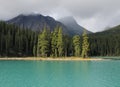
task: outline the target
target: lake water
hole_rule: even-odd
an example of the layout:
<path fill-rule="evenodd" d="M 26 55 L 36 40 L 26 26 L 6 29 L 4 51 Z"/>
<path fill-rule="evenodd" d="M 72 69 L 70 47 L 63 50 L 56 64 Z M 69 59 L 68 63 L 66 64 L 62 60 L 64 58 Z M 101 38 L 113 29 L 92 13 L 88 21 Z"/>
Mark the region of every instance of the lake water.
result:
<path fill-rule="evenodd" d="M 120 61 L 59 61 L 61 62 L 55 61 L 0 61 L 0 87 L 120 87 Z"/>

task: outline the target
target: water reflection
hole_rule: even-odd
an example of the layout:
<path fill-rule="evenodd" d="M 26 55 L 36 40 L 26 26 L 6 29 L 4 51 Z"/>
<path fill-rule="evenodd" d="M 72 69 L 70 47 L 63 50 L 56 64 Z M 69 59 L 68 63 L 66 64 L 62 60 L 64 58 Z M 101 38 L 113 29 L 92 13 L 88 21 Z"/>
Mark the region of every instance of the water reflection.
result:
<path fill-rule="evenodd" d="M 89 67 L 91 63 L 92 62 L 85 62 L 87 61 L 81 62 L 76 62 L 70 61 L 72 62 L 60 61 L 61 62 L 55 61 L 42 61 L 40 62 L 36 62 L 36 71 L 38 75 L 39 76 L 43 78 L 41 79 L 49 79 L 47 80 L 51 82 L 51 84 L 52 84 L 59 82 L 58 86 L 59 85 L 64 84 L 68 85 L 71 84 L 71 87 L 78 85 L 78 83 L 83 83 L 85 80 L 86 82 L 89 77 Z M 47 84 L 49 83 L 48 81 Z M 82 81 L 81 79 L 82 77 Z"/>
<path fill-rule="evenodd" d="M 4 62 L 0 62 L 0 71 L 1 69 L 0 76 L 0 87 L 119 87 L 120 85 L 120 65 L 120 61 L 80 61 L 6 61 Z"/>

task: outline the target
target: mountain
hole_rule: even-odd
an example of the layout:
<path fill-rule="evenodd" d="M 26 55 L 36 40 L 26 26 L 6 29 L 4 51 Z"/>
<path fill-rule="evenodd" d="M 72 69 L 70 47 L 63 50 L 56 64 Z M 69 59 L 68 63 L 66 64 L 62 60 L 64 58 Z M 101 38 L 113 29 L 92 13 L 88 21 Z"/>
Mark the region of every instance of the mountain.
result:
<path fill-rule="evenodd" d="M 107 29 L 109 30 L 102 31 L 105 32 L 115 34 L 116 33 L 120 33 L 120 25 L 117 25 L 117 26 Z"/>
<path fill-rule="evenodd" d="M 112 36 L 119 35 L 120 33 L 120 25 L 117 25 L 117 26 L 110 28 L 101 32 L 98 32 L 90 35 L 101 36 L 103 36 L 101 37 L 106 36 Z"/>
<path fill-rule="evenodd" d="M 53 31 L 56 26 L 61 26 L 63 30 L 64 33 L 72 36 L 77 34 L 81 35 L 83 32 L 84 28 L 77 24 L 77 23 L 72 17 L 70 18 L 65 18 L 61 20 L 60 21 L 60 22 L 49 16 L 44 16 L 40 14 L 32 14 L 28 15 L 20 15 L 14 18 L 7 21 L 5 21 L 9 24 L 14 24 L 21 27 L 22 28 L 24 27 L 30 29 L 34 31 L 42 31 L 42 30 L 44 27 L 45 26 L 52 31 Z M 87 33 L 92 33 L 88 31 L 87 31 Z"/>
<path fill-rule="evenodd" d="M 104 31 L 91 34 L 89 34 L 90 49 L 90 55 L 99 56 L 120 56 L 120 25 L 110 28 L 109 29 Z"/>
<path fill-rule="evenodd" d="M 9 24 L 14 24 L 21 27 L 22 29 L 24 27 L 30 29 L 34 31 L 42 31 L 44 27 L 45 26 L 52 31 L 53 31 L 56 26 L 61 26 L 63 28 L 63 32 L 66 33 L 68 33 L 66 26 L 65 26 L 61 23 L 57 21 L 51 17 L 49 16 L 45 16 L 38 14 L 31 14 L 29 15 L 20 15 L 14 18 L 7 21 L 5 21 Z"/>
<path fill-rule="evenodd" d="M 74 33 L 77 34 L 81 35 L 83 32 L 85 28 L 84 28 L 78 24 L 74 18 L 70 16 L 68 17 L 63 18 L 58 20 L 65 25 L 68 29 L 68 30 L 70 33 L 70 34 L 74 35 Z M 89 33 L 93 33 L 87 30 L 86 31 L 89 35 Z M 72 31 L 72 32 L 71 33 L 71 31 Z"/>

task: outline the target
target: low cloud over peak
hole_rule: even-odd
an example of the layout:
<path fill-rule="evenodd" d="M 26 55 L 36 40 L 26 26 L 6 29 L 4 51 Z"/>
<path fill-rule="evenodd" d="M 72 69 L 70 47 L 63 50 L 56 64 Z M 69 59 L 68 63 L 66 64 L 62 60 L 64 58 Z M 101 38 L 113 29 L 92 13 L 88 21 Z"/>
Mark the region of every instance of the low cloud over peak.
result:
<path fill-rule="evenodd" d="M 48 15 L 53 17 L 57 19 L 59 19 L 66 16 L 73 16 L 79 24 L 90 30 L 95 32 L 103 30 L 104 28 L 114 26 L 120 24 L 120 5 L 120 0 L 11 0 L 13 1 L 7 0 L 0 0 L 0 19 L 2 20 L 6 20 L 16 16 L 20 14 L 29 14 L 34 12 L 35 13 L 43 14 L 44 15 Z"/>

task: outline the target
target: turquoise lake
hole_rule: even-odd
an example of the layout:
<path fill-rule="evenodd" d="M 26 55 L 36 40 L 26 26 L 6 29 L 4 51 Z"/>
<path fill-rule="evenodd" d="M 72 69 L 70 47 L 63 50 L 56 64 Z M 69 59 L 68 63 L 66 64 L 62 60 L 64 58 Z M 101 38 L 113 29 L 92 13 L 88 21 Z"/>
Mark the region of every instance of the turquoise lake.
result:
<path fill-rule="evenodd" d="M 120 87 L 120 60 L 114 61 L 110 60 L 112 61 L 0 61 L 0 87 Z"/>

